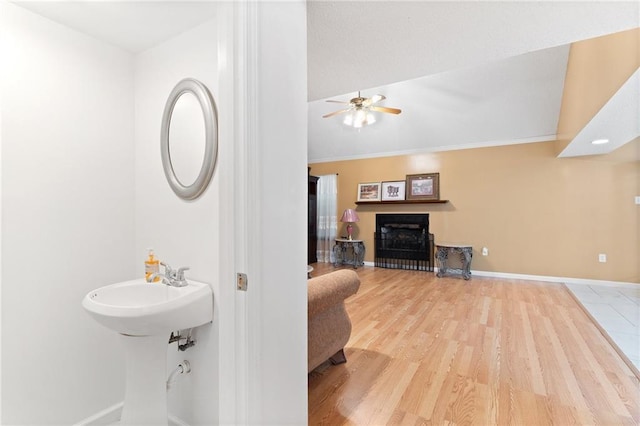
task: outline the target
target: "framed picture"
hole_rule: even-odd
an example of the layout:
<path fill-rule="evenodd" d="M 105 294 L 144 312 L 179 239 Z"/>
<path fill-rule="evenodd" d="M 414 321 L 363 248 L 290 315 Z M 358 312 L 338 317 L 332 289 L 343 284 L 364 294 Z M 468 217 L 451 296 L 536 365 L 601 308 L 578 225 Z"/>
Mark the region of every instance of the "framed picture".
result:
<path fill-rule="evenodd" d="M 405 201 L 405 195 L 406 181 L 389 181 L 387 182 L 382 182 L 381 189 L 381 201 Z"/>
<path fill-rule="evenodd" d="M 440 195 L 439 192 L 439 173 L 428 173 L 426 174 L 414 174 L 406 176 L 406 196 L 407 200 L 439 200 Z"/>
<path fill-rule="evenodd" d="M 381 201 L 381 190 L 380 192 L 381 185 L 378 181 L 374 183 L 362 183 L 358 184 L 358 190 L 357 201 Z"/>

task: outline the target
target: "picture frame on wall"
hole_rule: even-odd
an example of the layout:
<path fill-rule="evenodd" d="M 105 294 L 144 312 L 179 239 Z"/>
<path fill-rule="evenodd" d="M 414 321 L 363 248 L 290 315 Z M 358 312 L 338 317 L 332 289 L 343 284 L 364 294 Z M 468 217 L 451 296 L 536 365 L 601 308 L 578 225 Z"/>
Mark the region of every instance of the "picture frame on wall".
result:
<path fill-rule="evenodd" d="M 412 174 L 406 176 L 406 200 L 440 200 L 439 183 L 439 173 L 425 173 L 423 174 Z"/>
<path fill-rule="evenodd" d="M 381 183 L 381 201 L 404 201 L 405 197 L 406 181 L 386 181 Z"/>
<path fill-rule="evenodd" d="M 381 182 L 373 182 L 371 183 L 362 183 L 358 184 L 358 188 L 357 199 L 358 202 L 372 202 L 381 200 Z"/>

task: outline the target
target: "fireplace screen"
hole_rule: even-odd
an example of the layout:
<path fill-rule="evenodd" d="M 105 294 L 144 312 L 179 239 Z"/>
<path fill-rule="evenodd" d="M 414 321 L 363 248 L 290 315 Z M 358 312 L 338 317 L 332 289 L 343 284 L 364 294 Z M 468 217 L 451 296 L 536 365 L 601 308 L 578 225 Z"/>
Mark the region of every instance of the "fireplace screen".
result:
<path fill-rule="evenodd" d="M 375 252 L 375 266 L 388 268 L 433 271 L 433 234 L 429 234 L 429 214 L 376 214 Z"/>

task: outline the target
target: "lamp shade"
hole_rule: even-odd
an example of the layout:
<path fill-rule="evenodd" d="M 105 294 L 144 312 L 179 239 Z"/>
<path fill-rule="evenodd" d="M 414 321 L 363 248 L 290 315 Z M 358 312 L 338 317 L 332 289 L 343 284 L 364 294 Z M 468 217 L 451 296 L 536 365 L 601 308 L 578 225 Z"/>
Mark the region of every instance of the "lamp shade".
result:
<path fill-rule="evenodd" d="M 359 218 L 356 211 L 353 209 L 346 209 L 343 213 L 343 214 L 340 220 L 342 222 L 358 222 Z"/>

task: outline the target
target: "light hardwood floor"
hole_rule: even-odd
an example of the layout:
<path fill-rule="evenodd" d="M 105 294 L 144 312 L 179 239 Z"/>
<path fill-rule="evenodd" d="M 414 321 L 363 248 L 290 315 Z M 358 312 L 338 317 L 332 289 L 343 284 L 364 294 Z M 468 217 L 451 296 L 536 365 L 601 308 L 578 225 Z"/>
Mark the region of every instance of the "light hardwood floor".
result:
<path fill-rule="evenodd" d="M 470 281 L 454 278 L 436 278 L 433 273 L 364 267 L 357 270 L 361 280 L 360 291 L 346 302 L 353 325 L 352 336 L 345 350 L 348 363 L 335 366 L 324 364 L 309 375 L 309 425 L 417 425 L 421 424 L 450 425 L 542 425 L 595 424 L 640 425 L 640 387 L 638 379 L 604 337 L 562 284 L 473 277 Z M 314 264 L 314 277 L 335 269 L 327 264 Z"/>

